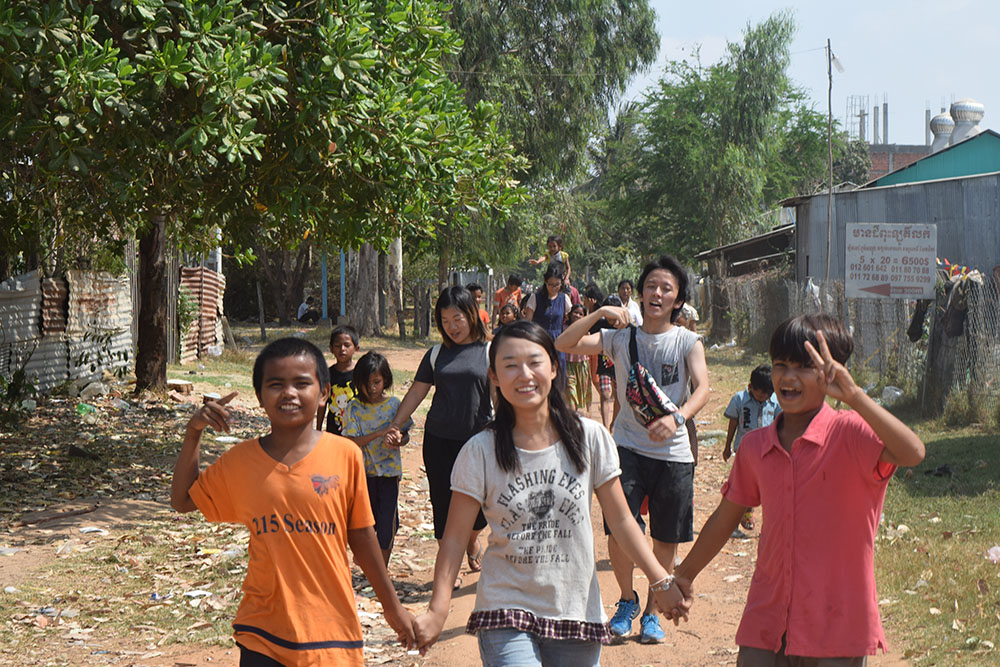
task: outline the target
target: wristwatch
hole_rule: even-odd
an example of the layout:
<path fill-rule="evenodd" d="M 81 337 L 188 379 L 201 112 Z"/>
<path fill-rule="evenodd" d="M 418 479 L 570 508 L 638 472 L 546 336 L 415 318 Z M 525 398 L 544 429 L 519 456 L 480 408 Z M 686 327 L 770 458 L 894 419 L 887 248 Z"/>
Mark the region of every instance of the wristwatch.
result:
<path fill-rule="evenodd" d="M 686 421 L 685 417 L 678 411 L 672 412 L 672 416 L 677 426 L 679 427 L 685 423 Z"/>

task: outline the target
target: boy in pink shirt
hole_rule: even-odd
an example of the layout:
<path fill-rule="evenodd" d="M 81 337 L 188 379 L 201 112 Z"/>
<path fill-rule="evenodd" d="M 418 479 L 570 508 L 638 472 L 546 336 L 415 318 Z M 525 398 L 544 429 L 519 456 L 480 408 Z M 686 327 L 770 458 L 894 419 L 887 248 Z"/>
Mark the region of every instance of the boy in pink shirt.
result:
<path fill-rule="evenodd" d="M 738 665 L 748 667 L 786 665 L 824 667 L 828 665 L 861 666 L 886 643 L 878 611 L 873 564 L 873 545 L 888 481 L 897 466 L 914 466 L 923 460 L 926 448 L 908 427 L 859 389 L 844 366 L 853 349 L 853 340 L 842 323 L 822 313 L 796 317 L 781 324 L 771 338 L 772 380 L 782 411 L 771 426 L 746 434 L 717 508 L 706 522 L 692 550 L 676 570 L 676 581 L 685 598 L 673 611 L 672 618 L 686 617 L 692 601 L 692 581 L 723 547 L 748 507 L 765 506 L 756 567 L 735 642 L 740 646 Z M 834 411 L 825 401 L 827 396 L 847 404 L 851 411 Z"/>

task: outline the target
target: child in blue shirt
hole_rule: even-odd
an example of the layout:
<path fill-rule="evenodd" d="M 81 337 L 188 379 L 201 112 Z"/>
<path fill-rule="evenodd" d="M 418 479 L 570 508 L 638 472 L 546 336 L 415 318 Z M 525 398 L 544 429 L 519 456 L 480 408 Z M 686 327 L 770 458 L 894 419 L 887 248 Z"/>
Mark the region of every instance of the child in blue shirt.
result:
<path fill-rule="evenodd" d="M 757 367 L 752 371 L 747 389 L 737 393 L 732 398 L 724 413 L 729 420 L 729 426 L 723 456 L 727 462 L 731 455 L 738 450 L 742 437 L 751 430 L 768 426 L 772 423 L 781 409 L 774 394 L 770 366 L 765 364 Z M 741 526 L 747 530 L 753 530 L 755 525 L 752 513 L 752 508 L 748 508 L 741 522 Z"/>
<path fill-rule="evenodd" d="M 399 408 L 400 398 L 385 395 L 392 385 L 392 374 L 387 359 L 378 352 L 370 351 L 361 357 L 354 368 L 353 381 L 357 394 L 347 405 L 344 413 L 342 434 L 355 442 L 362 450 L 370 501 L 375 520 L 375 530 L 384 561 L 387 566 L 398 526 L 398 491 L 402 468 L 399 447 L 408 441 L 408 431 L 413 422 L 409 419 L 404 427 L 402 441 L 396 446 L 387 445 L 384 437 L 391 429 L 391 423 Z"/>

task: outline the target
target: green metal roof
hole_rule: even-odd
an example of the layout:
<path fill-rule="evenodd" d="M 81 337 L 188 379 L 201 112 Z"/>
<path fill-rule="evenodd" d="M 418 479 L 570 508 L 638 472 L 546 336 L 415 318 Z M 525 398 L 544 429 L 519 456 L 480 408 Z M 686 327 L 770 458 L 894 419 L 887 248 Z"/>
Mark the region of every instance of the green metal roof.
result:
<path fill-rule="evenodd" d="M 868 183 L 864 187 L 876 187 L 967 176 L 1000 171 L 1000 133 L 987 129 L 976 135 L 918 160 L 905 167 L 898 169 Z"/>

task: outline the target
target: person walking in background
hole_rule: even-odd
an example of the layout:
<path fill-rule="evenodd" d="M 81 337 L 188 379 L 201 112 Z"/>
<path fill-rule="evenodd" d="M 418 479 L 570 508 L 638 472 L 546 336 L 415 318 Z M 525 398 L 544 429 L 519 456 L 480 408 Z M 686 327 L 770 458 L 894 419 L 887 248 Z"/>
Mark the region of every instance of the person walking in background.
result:
<path fill-rule="evenodd" d="M 331 390 L 325 406 L 318 411 L 316 428 L 322 431 L 324 416 L 326 420 L 326 430 L 337 435 L 341 434 L 342 418 L 347 405 L 356 394 L 353 382 L 354 356 L 360 349 L 360 340 L 358 332 L 352 327 L 347 325 L 339 325 L 331 331 L 329 349 L 336 359 L 335 363 L 329 367 Z"/>
<path fill-rule="evenodd" d="M 443 342 L 434 346 L 426 352 L 419 365 L 412 384 L 391 423 L 392 430 L 385 435 L 387 446 L 397 446 L 402 440 L 402 428 L 433 386 L 435 391 L 426 419 L 422 450 L 432 506 L 435 539 L 442 540 L 451 500 L 450 479 L 455 460 L 465 442 L 484 427 L 492 417 L 487 354 L 489 348 L 486 331 L 471 293 L 465 287 L 448 287 L 440 293 L 435 308 L 435 320 Z M 468 566 L 474 573 L 481 569 L 483 551 L 478 539 L 479 532 L 487 525 L 481 513 L 476 519 L 467 546 Z"/>
<path fill-rule="evenodd" d="M 558 337 L 564 329 L 572 305 L 570 297 L 562 290 L 563 276 L 558 266 L 554 267 L 550 265 L 543 277 L 544 283 L 542 288 L 537 290 L 532 294 L 523 310 L 524 317 L 541 325 L 554 338 Z M 566 363 L 565 356 L 561 351 L 559 355 L 560 371 L 560 382 L 565 382 L 566 374 Z M 561 385 L 560 390 L 566 388 Z"/>
<path fill-rule="evenodd" d="M 765 364 L 757 367 L 751 372 L 747 388 L 733 396 L 723 414 L 729 421 L 728 431 L 723 453 L 723 461 L 728 461 L 731 456 L 738 451 L 739 445 L 744 435 L 755 429 L 769 426 L 781 409 L 773 390 L 770 366 Z M 747 531 L 755 529 L 752 508 L 748 508 L 741 522 L 741 526 Z"/>
<path fill-rule="evenodd" d="M 586 416 L 592 399 L 590 363 L 588 354 L 566 354 L 566 361 L 567 374 L 566 383 L 566 395 L 568 405 L 582 416 Z M 586 313 L 584 305 L 576 305 L 571 308 L 568 321 L 571 323 L 583 318 Z"/>
<path fill-rule="evenodd" d="M 631 298 L 633 293 L 634 287 L 630 279 L 624 279 L 619 282 L 617 289 L 618 295 L 623 305 L 629 312 L 634 326 L 642 326 L 643 322 L 643 315 L 641 307 L 636 301 Z"/>
<path fill-rule="evenodd" d="M 508 304 L 512 304 L 519 309 L 522 296 L 521 286 L 523 282 L 522 278 L 517 274 L 512 273 L 508 277 L 506 286 L 496 291 L 494 295 L 494 311 L 497 325 L 501 324 L 500 319 L 501 312 L 503 307 Z"/>
<path fill-rule="evenodd" d="M 494 337 L 502 326 L 521 319 L 521 312 L 515 304 L 511 303 L 508 303 L 501 307 L 498 320 L 498 326 L 494 328 L 492 334 Z"/>
<path fill-rule="evenodd" d="M 502 328 L 490 348 L 490 379 L 497 388 L 497 418 L 463 447 L 452 473 L 452 504 L 435 563 L 433 591 L 427 613 L 416 619 L 415 630 L 421 650 L 426 651 L 439 637 L 449 612 L 453 582 L 477 514 L 485 511 L 491 529 L 482 575 L 478 583 L 475 607 L 465 629 L 477 635 L 481 660 L 488 667 L 545 665 L 598 666 L 602 643 L 611 637 L 599 592 L 590 515 L 595 493 L 610 526 L 625 551 L 647 574 L 658 608 L 677 608 L 684 600 L 664 567 L 657 560 L 630 515 L 618 478 L 620 471 L 614 442 L 602 425 L 573 413 L 557 388 L 559 367 L 556 350 L 549 334 L 535 322 L 519 321 Z"/>
<path fill-rule="evenodd" d="M 649 521 L 654 553 L 668 571 L 672 571 L 678 544 L 693 540 L 693 486 L 694 458 L 686 421 L 696 415 L 709 399 L 708 377 L 703 344 L 697 334 L 673 324 L 688 296 L 688 282 L 686 270 L 671 256 L 663 256 L 645 266 L 638 282 L 643 306 L 643 326 L 637 329 L 630 325 L 631 315 L 627 309 L 605 306 L 569 326 L 556 342 L 557 348 L 567 353 L 608 354 L 614 363 L 619 401 L 623 407 L 616 416 L 614 433 L 622 468 L 622 484 L 632 515 L 642 530 L 646 524 L 639 514 L 644 498 L 648 497 Z M 644 608 L 632 584 L 634 564 L 609 533 L 609 556 L 621 594 L 610 628 L 620 640 L 630 635 L 634 619 L 644 610 L 640 623 L 640 643 L 659 643 L 666 639 L 649 596 Z M 657 387 L 678 409 L 648 422 L 639 419 L 635 410 L 630 409 L 626 389 L 633 364 L 641 364 Z M 602 317 L 619 329 L 587 333 Z M 686 401 L 690 381 L 695 388 Z"/>
<path fill-rule="evenodd" d="M 723 547 L 749 507 L 761 505 L 764 510 L 756 564 L 736 638 L 739 665 L 801 665 L 863 667 L 866 657 L 886 648 L 874 576 L 874 542 L 888 482 L 898 466 L 917 466 L 925 457 L 925 447 L 916 433 L 859 389 L 845 366 L 853 349 L 853 339 L 843 323 L 822 313 L 788 319 L 774 331 L 770 343 L 773 385 L 782 411 L 769 426 L 744 435 L 717 508 L 704 525 L 693 547 L 676 571 L 677 580 L 686 600 L 668 615 L 686 617 L 693 599 L 693 581 Z M 827 404 L 827 396 L 852 408 L 839 412 Z"/>
<path fill-rule="evenodd" d="M 402 438 L 397 445 L 387 445 L 384 436 L 390 431 L 392 418 L 396 415 L 401 401 L 397 397 L 385 395 L 393 385 L 392 373 L 386 357 L 375 351 L 370 351 L 361 357 L 354 368 L 354 384 L 357 388 L 357 396 L 348 404 L 344 419 L 343 435 L 352 440 L 362 449 L 370 502 L 375 521 L 375 530 L 385 565 L 388 566 L 398 525 L 398 492 L 402 469 L 400 446 L 409 440 L 408 432 L 413 423 L 411 419 L 401 428 Z"/>
<path fill-rule="evenodd" d="M 472 295 L 475 302 L 480 320 L 482 320 L 484 327 L 489 327 L 490 319 L 488 312 L 482 307 L 483 288 L 477 283 L 469 283 L 466 287 Z"/>

